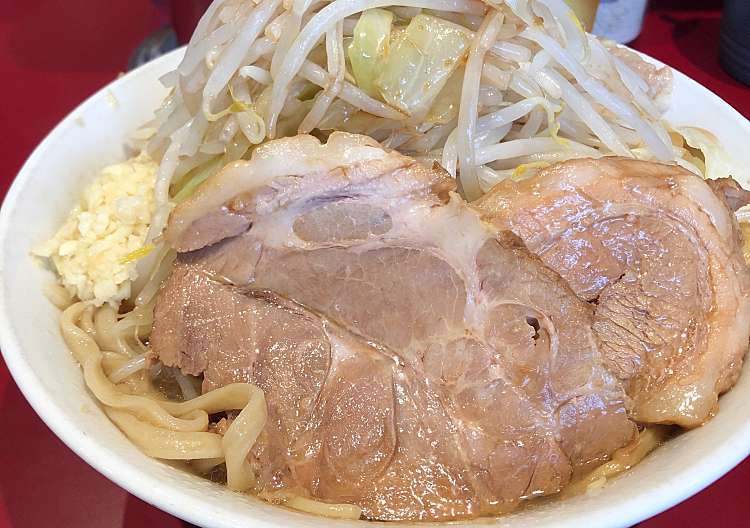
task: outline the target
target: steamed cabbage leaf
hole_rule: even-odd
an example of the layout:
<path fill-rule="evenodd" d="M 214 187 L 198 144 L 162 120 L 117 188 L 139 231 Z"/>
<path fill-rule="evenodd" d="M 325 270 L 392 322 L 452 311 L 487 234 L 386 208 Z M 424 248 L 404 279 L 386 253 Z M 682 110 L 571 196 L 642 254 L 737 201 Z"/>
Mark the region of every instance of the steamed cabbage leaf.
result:
<path fill-rule="evenodd" d="M 462 64 L 472 39 L 472 33 L 464 27 L 430 15 L 420 14 L 413 18 L 405 30 L 395 33 L 390 43 L 390 52 L 386 57 L 376 84 L 384 101 L 411 116 L 420 116 L 425 114 L 452 74 Z"/>
<path fill-rule="evenodd" d="M 363 12 L 354 28 L 352 41 L 348 49 L 348 53 L 353 75 L 359 87 L 372 97 L 379 98 L 379 92 L 375 82 L 381 72 L 384 61 L 389 51 L 389 43 L 391 36 L 391 27 L 393 20 L 393 13 L 382 9 L 371 9 Z"/>
<path fill-rule="evenodd" d="M 699 150 L 702 155 L 705 166 L 704 176 L 709 179 L 714 179 L 732 176 L 737 176 L 738 171 L 733 166 L 732 161 L 727 153 L 722 147 L 719 141 L 713 134 L 706 130 L 695 127 L 676 127 L 675 130 L 683 137 L 686 144 L 693 149 Z"/>
<path fill-rule="evenodd" d="M 431 106 L 429 111 L 425 118 L 426 122 L 432 124 L 447 124 L 458 117 L 461 95 L 463 86 L 464 68 L 460 67 L 448 79 Z"/>

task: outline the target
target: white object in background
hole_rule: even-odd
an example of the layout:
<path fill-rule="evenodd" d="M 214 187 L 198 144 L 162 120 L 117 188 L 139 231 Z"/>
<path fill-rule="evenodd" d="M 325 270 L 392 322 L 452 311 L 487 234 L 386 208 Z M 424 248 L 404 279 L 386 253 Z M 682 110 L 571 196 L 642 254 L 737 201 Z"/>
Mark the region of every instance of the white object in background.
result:
<path fill-rule="evenodd" d="M 640 33 L 647 4 L 647 0 L 601 0 L 597 11 L 593 29 L 594 34 L 623 44 L 633 41 Z"/>

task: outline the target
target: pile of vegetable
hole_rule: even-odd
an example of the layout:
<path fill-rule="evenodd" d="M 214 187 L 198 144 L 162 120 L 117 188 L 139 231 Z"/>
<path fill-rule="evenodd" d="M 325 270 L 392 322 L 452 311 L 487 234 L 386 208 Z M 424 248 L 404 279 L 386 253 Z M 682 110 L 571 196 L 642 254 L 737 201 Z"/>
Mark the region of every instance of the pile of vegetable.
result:
<path fill-rule="evenodd" d="M 154 240 L 162 231 L 173 203 L 186 197 L 198 183 L 227 163 L 248 156 L 255 145 L 272 138 L 311 132 L 323 138 L 333 130 L 364 133 L 408 155 L 439 162 L 458 179 L 464 196 L 473 200 L 502 178 L 524 178 L 550 163 L 578 157 L 613 155 L 679 163 L 699 173 L 702 161 L 682 138 L 661 121 L 671 82 L 671 71 L 645 63 L 636 54 L 587 34 L 564 0 L 216 0 L 201 19 L 180 66 L 161 80 L 173 90 L 156 117 L 141 133 L 150 154 L 161 161 L 154 187 L 157 207 L 147 240 Z"/>

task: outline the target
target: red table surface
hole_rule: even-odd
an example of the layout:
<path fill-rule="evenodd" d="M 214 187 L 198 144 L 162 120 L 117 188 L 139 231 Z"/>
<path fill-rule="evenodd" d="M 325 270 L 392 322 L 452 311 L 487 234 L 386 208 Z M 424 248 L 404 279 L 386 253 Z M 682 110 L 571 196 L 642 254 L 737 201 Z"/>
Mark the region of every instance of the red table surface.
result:
<path fill-rule="evenodd" d="M 0 133 L 0 159 L 4 168 L 0 175 L 0 193 L 4 194 L 22 163 L 53 126 L 86 97 L 115 78 L 125 66 L 133 46 L 163 22 L 151 0 L 40 0 L 34 1 L 0 0 Z M 58 440 L 33 412 L 10 377 L 4 363 L 0 362 L 0 528 L 123 527 L 159 526 L 169 528 L 184 526 L 182 522 L 144 503 L 99 475 Z M 750 89 L 727 76 L 716 61 L 720 18 L 720 1 L 653 1 L 642 33 L 633 46 L 671 65 L 713 90 L 746 116 L 750 116 Z M 649 528 L 669 527 L 750 526 L 750 459 L 698 495 L 639 526 Z"/>

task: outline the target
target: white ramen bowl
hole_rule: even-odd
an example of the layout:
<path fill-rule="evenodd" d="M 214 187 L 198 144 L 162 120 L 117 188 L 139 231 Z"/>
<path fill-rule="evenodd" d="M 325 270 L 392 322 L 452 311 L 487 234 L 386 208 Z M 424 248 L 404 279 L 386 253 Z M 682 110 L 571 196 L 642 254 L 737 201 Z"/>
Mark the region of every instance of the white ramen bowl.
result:
<path fill-rule="evenodd" d="M 128 491 L 159 508 L 197 525 L 217 528 L 298 526 L 302 527 L 361 526 L 361 521 L 336 521 L 291 511 L 236 493 L 143 454 L 108 420 L 84 385 L 79 367 L 67 350 L 58 330 L 58 312 L 42 294 L 42 284 L 51 279 L 50 273 L 33 264 L 29 249 L 52 235 L 79 198 L 79 193 L 103 166 L 125 159 L 124 138 L 149 119 L 166 94 L 157 77 L 176 67 L 184 51 L 178 50 L 122 77 L 90 98 L 63 120 L 36 149 L 17 176 L 0 211 L 0 340 L 3 356 L 15 380 L 30 404 L 57 436 L 90 465 Z M 721 411 L 706 425 L 671 440 L 626 474 L 607 483 L 598 493 L 552 502 L 488 522 L 504 527 L 626 527 L 669 508 L 711 484 L 750 454 L 750 369 L 746 366 L 737 386 L 720 400 Z M 745 187 L 750 187 L 750 123 L 721 99 L 677 71 L 668 119 L 675 125 L 692 125 L 712 130 L 742 172 L 735 175 Z"/>

